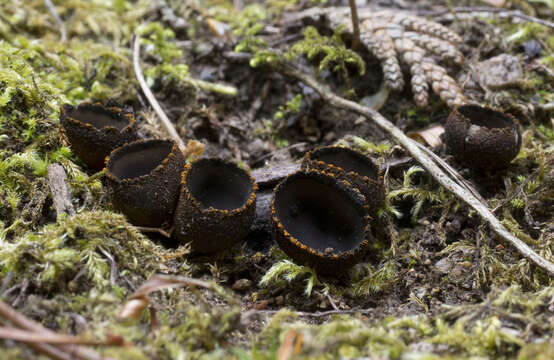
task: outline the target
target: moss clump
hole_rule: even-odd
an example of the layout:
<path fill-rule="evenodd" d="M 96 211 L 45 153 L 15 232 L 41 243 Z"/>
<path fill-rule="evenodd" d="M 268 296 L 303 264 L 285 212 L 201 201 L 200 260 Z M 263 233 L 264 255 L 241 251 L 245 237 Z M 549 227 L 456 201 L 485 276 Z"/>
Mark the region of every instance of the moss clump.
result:
<path fill-rule="evenodd" d="M 57 223 L 44 226 L 39 231 L 29 232 L 18 238 L 10 241 L 0 238 L 0 268 L 5 275 L 9 272 L 15 273 L 14 282 L 31 281 L 38 290 L 59 291 L 65 289 L 76 290 L 88 284 L 100 289 L 104 289 L 110 286 L 111 257 L 118 259 L 119 271 L 129 271 L 144 278 L 166 268 L 165 263 L 179 254 L 167 251 L 162 247 L 153 243 L 127 222 L 123 216 L 106 211 L 82 212 L 72 217 L 67 216 L 60 219 Z"/>

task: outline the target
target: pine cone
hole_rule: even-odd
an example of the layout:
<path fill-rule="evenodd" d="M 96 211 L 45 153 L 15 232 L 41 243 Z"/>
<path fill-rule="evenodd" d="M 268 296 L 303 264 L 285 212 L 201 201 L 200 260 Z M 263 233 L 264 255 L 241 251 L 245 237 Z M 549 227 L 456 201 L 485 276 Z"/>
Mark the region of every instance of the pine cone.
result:
<path fill-rule="evenodd" d="M 406 64 L 411 76 L 411 86 L 416 106 L 423 107 L 428 104 L 429 83 L 435 93 L 450 106 L 453 106 L 468 102 L 454 79 L 449 76 L 444 68 L 436 63 L 432 56 L 437 56 L 444 61 L 451 61 L 460 65 L 464 57 L 457 48 L 462 39 L 457 34 L 440 24 L 407 14 L 388 11 L 374 11 L 370 9 L 359 10 L 360 30 L 360 42 L 373 54 L 380 60 L 384 78 L 384 83 L 389 89 L 399 91 L 404 87 L 404 81 L 400 63 Z M 332 29 L 342 26 L 348 31 L 352 33 L 352 26 L 350 14 L 347 8 L 328 8 L 317 12 L 317 16 L 326 15 Z M 307 16 L 315 16 L 313 12 L 306 12 Z"/>

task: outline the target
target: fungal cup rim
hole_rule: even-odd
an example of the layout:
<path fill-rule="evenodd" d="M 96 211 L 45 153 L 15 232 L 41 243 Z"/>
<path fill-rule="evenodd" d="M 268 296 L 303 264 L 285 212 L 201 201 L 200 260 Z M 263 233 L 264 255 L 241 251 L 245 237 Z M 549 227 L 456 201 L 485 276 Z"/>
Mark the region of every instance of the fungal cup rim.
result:
<path fill-rule="evenodd" d="M 185 165 L 185 169 L 181 172 L 181 187 L 180 194 L 184 194 L 184 195 L 196 209 L 198 209 L 201 213 L 212 216 L 216 214 L 222 215 L 223 217 L 235 215 L 244 211 L 251 206 L 256 199 L 258 187 L 254 179 L 249 172 L 241 168 L 233 162 L 213 157 L 215 158 L 201 158 Z M 250 183 L 250 193 L 248 198 L 244 201 L 240 207 L 229 210 L 225 209 L 219 209 L 212 206 L 206 208 L 202 203 L 202 202 L 195 197 L 190 190 L 187 183 L 187 179 L 191 169 L 194 164 L 198 164 L 200 162 L 218 162 L 224 166 L 230 166 L 242 171 Z"/>
<path fill-rule="evenodd" d="M 119 107 L 115 106 L 105 107 L 99 102 L 92 103 L 90 102 L 83 102 L 76 106 L 69 104 L 62 104 L 60 112 L 60 117 L 62 121 L 66 121 L 75 126 L 88 130 L 107 133 L 111 132 L 126 133 L 132 131 L 132 130 L 136 124 L 136 119 L 132 113 L 124 111 Z M 94 125 L 82 121 L 69 115 L 68 112 L 75 110 L 82 110 L 87 107 L 101 109 L 106 112 L 111 116 L 117 116 L 127 121 L 126 125 L 120 129 L 111 125 L 107 125 L 100 128 L 94 126 Z"/>
<path fill-rule="evenodd" d="M 167 165 L 171 158 L 173 158 L 178 151 L 180 151 L 177 145 L 173 140 L 167 139 L 140 139 L 116 148 L 106 157 L 104 170 L 106 177 L 115 182 L 121 184 L 127 184 L 138 183 L 149 180 L 148 178 L 162 171 Z M 121 152 L 131 147 L 139 147 L 153 143 L 167 143 L 173 145 L 162 161 L 148 173 L 136 177 L 121 179 L 113 174 L 110 170 L 109 166 L 111 161 L 113 161 L 114 157 L 121 156 Z"/>
<path fill-rule="evenodd" d="M 356 256 L 367 249 L 369 245 L 369 239 L 372 237 L 370 223 L 371 217 L 367 213 L 367 209 L 365 205 L 365 199 L 358 189 L 351 186 L 348 182 L 337 180 L 333 174 L 323 172 L 316 170 L 300 170 L 287 177 L 278 184 L 274 191 L 274 196 L 271 203 L 271 215 L 272 221 L 283 233 L 287 241 L 296 247 L 320 258 L 332 261 L 337 261 Z M 276 199 L 285 188 L 288 183 L 301 177 L 312 179 L 315 177 L 319 180 L 324 179 L 327 186 L 333 186 L 351 200 L 365 225 L 363 231 L 363 238 L 352 249 L 335 252 L 328 254 L 308 246 L 288 232 L 277 216 L 276 205 Z"/>
<path fill-rule="evenodd" d="M 382 181 L 382 171 L 378 165 L 374 163 L 372 158 L 355 150 L 345 146 L 332 145 L 332 146 L 319 147 L 308 152 L 306 154 L 304 158 L 305 166 L 309 166 L 308 162 L 312 162 L 329 167 L 337 171 L 342 172 L 349 177 L 360 179 L 373 185 L 380 185 Z M 348 171 L 339 166 L 314 157 L 317 153 L 321 153 L 327 151 L 334 151 L 337 150 L 343 151 L 367 164 L 376 175 L 376 178 L 370 177 L 366 175 L 363 175 L 353 170 Z"/>

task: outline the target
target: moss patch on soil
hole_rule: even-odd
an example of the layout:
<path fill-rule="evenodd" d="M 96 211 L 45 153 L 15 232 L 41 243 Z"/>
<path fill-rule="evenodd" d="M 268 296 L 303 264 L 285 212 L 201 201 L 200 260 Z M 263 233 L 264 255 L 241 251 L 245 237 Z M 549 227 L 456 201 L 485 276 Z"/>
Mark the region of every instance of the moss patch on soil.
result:
<path fill-rule="evenodd" d="M 265 236 L 213 257 L 190 256 L 186 246 L 179 246 L 152 234 L 143 234 L 110 208 L 101 176 L 93 174 L 73 155 L 60 129 L 58 118 L 60 104 L 114 99 L 137 114 L 141 136 L 164 136 L 135 80 L 130 49 L 134 34 L 141 35 L 143 47 L 142 66 L 152 90 L 185 139 L 197 139 L 206 145 L 205 153 L 235 160 L 252 169 L 270 162 L 298 160 L 310 148 L 337 142 L 371 154 L 383 162 L 406 155 L 369 122 L 330 107 L 309 89 L 260 65 L 276 55 L 267 48 L 277 48 L 305 70 L 314 72 L 336 92 L 355 99 L 361 95 L 357 78 L 382 76 L 373 58 L 354 54 L 337 33 L 325 28 L 282 25 L 283 12 L 306 6 L 321 6 L 320 2 L 272 1 L 265 7 L 250 3 L 239 13 L 229 1 L 182 2 L 178 1 L 54 1 L 68 39 L 61 42 L 61 29 L 42 0 L 3 2 L 0 10 L 0 299 L 57 332 L 99 338 L 118 333 L 132 346 L 97 348 L 100 353 L 123 359 L 157 358 L 162 359 L 283 359 L 287 358 L 324 359 L 372 357 L 393 359 L 484 358 L 550 359 L 554 351 L 554 280 L 501 241 L 462 202 L 437 184 L 413 163 L 386 175 L 388 196 L 376 224 L 378 240 L 365 262 L 334 278 L 321 277 L 310 268 L 294 264 Z M 504 108 L 518 117 L 523 129 L 523 149 L 508 169 L 494 174 L 473 173 L 443 153 L 439 153 L 473 183 L 505 225 L 549 261 L 554 261 L 554 111 L 546 105 L 553 103 L 553 33 L 540 25 L 482 18 L 454 21 L 449 25 L 463 37 L 467 66 L 453 70 L 466 79 L 474 63 L 505 52 L 518 57 L 524 70 L 523 82 L 504 90 L 470 89 L 467 95 L 474 101 Z M 217 283 L 234 301 L 202 289 L 171 289 L 151 294 L 151 306 L 136 320 L 119 321 L 117 315 L 133 291 L 155 273 L 192 276 Z M 415 110 L 409 90 L 391 96 L 382 113 L 408 132 L 445 118 L 449 110 L 434 97 L 428 110 Z M 47 180 L 47 166 L 57 162 L 65 168 L 77 215 L 56 217 Z M 6 359 L 36 358 L 31 349 L 12 341 L 0 340 L 0 348 Z M 238 88 L 235 96 L 202 87 L 209 83 L 225 83 Z M 256 52 L 258 63 L 249 63 L 231 55 L 236 50 Z M 534 39 L 542 50 L 532 57 L 523 44 Z M 553 13 L 545 5 L 532 3 L 537 15 Z M 439 2 L 426 0 L 423 5 L 431 8 Z M 222 37 L 213 33 L 220 27 L 226 31 Z M 256 242 L 271 244 L 260 250 Z"/>

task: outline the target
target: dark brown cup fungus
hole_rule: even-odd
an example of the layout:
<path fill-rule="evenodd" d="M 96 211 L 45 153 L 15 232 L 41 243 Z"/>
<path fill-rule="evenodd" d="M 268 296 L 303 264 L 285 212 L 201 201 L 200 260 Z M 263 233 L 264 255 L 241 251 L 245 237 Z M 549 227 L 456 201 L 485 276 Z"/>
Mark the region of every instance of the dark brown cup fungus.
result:
<path fill-rule="evenodd" d="M 255 217 L 256 205 L 256 185 L 252 177 L 244 170 L 233 163 L 218 158 L 203 158 L 187 165 L 181 179 L 181 191 L 174 222 L 175 226 L 174 235 L 178 241 L 191 244 L 191 250 L 200 253 L 214 253 L 231 247 L 242 240 L 248 235 Z"/>
<path fill-rule="evenodd" d="M 180 175 L 186 162 L 184 156 L 175 142 L 168 140 L 138 140 L 118 148 L 111 153 L 107 161 L 106 170 L 106 181 L 110 197 L 115 209 L 125 214 L 131 223 L 139 226 L 160 227 L 171 223 L 179 195 Z"/>
<path fill-rule="evenodd" d="M 450 152 L 454 155 L 456 159 L 475 168 L 484 169 L 495 169 L 505 167 L 515 158 L 521 148 L 521 136 L 517 120 L 511 115 L 488 108 L 475 105 L 463 105 L 454 109 L 448 117 L 445 127 L 445 131 L 442 137 Z"/>
<path fill-rule="evenodd" d="M 282 181 L 276 188 L 271 210 L 272 235 L 282 250 L 296 262 L 300 264 L 306 264 L 314 268 L 320 273 L 329 274 L 345 271 L 360 261 L 365 255 L 372 237 L 369 223 L 370 219 L 364 207 L 364 199 L 358 190 L 352 187 L 346 181 L 339 181 L 331 174 L 310 170 L 294 173 Z"/>
<path fill-rule="evenodd" d="M 76 107 L 66 104 L 61 107 L 60 121 L 66 135 L 75 154 L 84 161 L 87 166 L 92 170 L 97 171 L 103 169 L 106 156 L 114 149 L 126 143 L 133 141 L 137 139 L 136 123 L 133 114 L 124 111 L 118 107 L 105 107 L 99 103 L 83 103 Z"/>
<path fill-rule="evenodd" d="M 350 183 L 359 190 L 366 199 L 366 203 L 372 211 L 380 208 L 385 198 L 385 190 L 379 168 L 370 158 L 361 153 L 346 147 L 332 146 L 315 149 L 307 153 L 303 161 L 303 168 L 317 170 L 333 174 L 339 180 L 344 180 Z"/>

